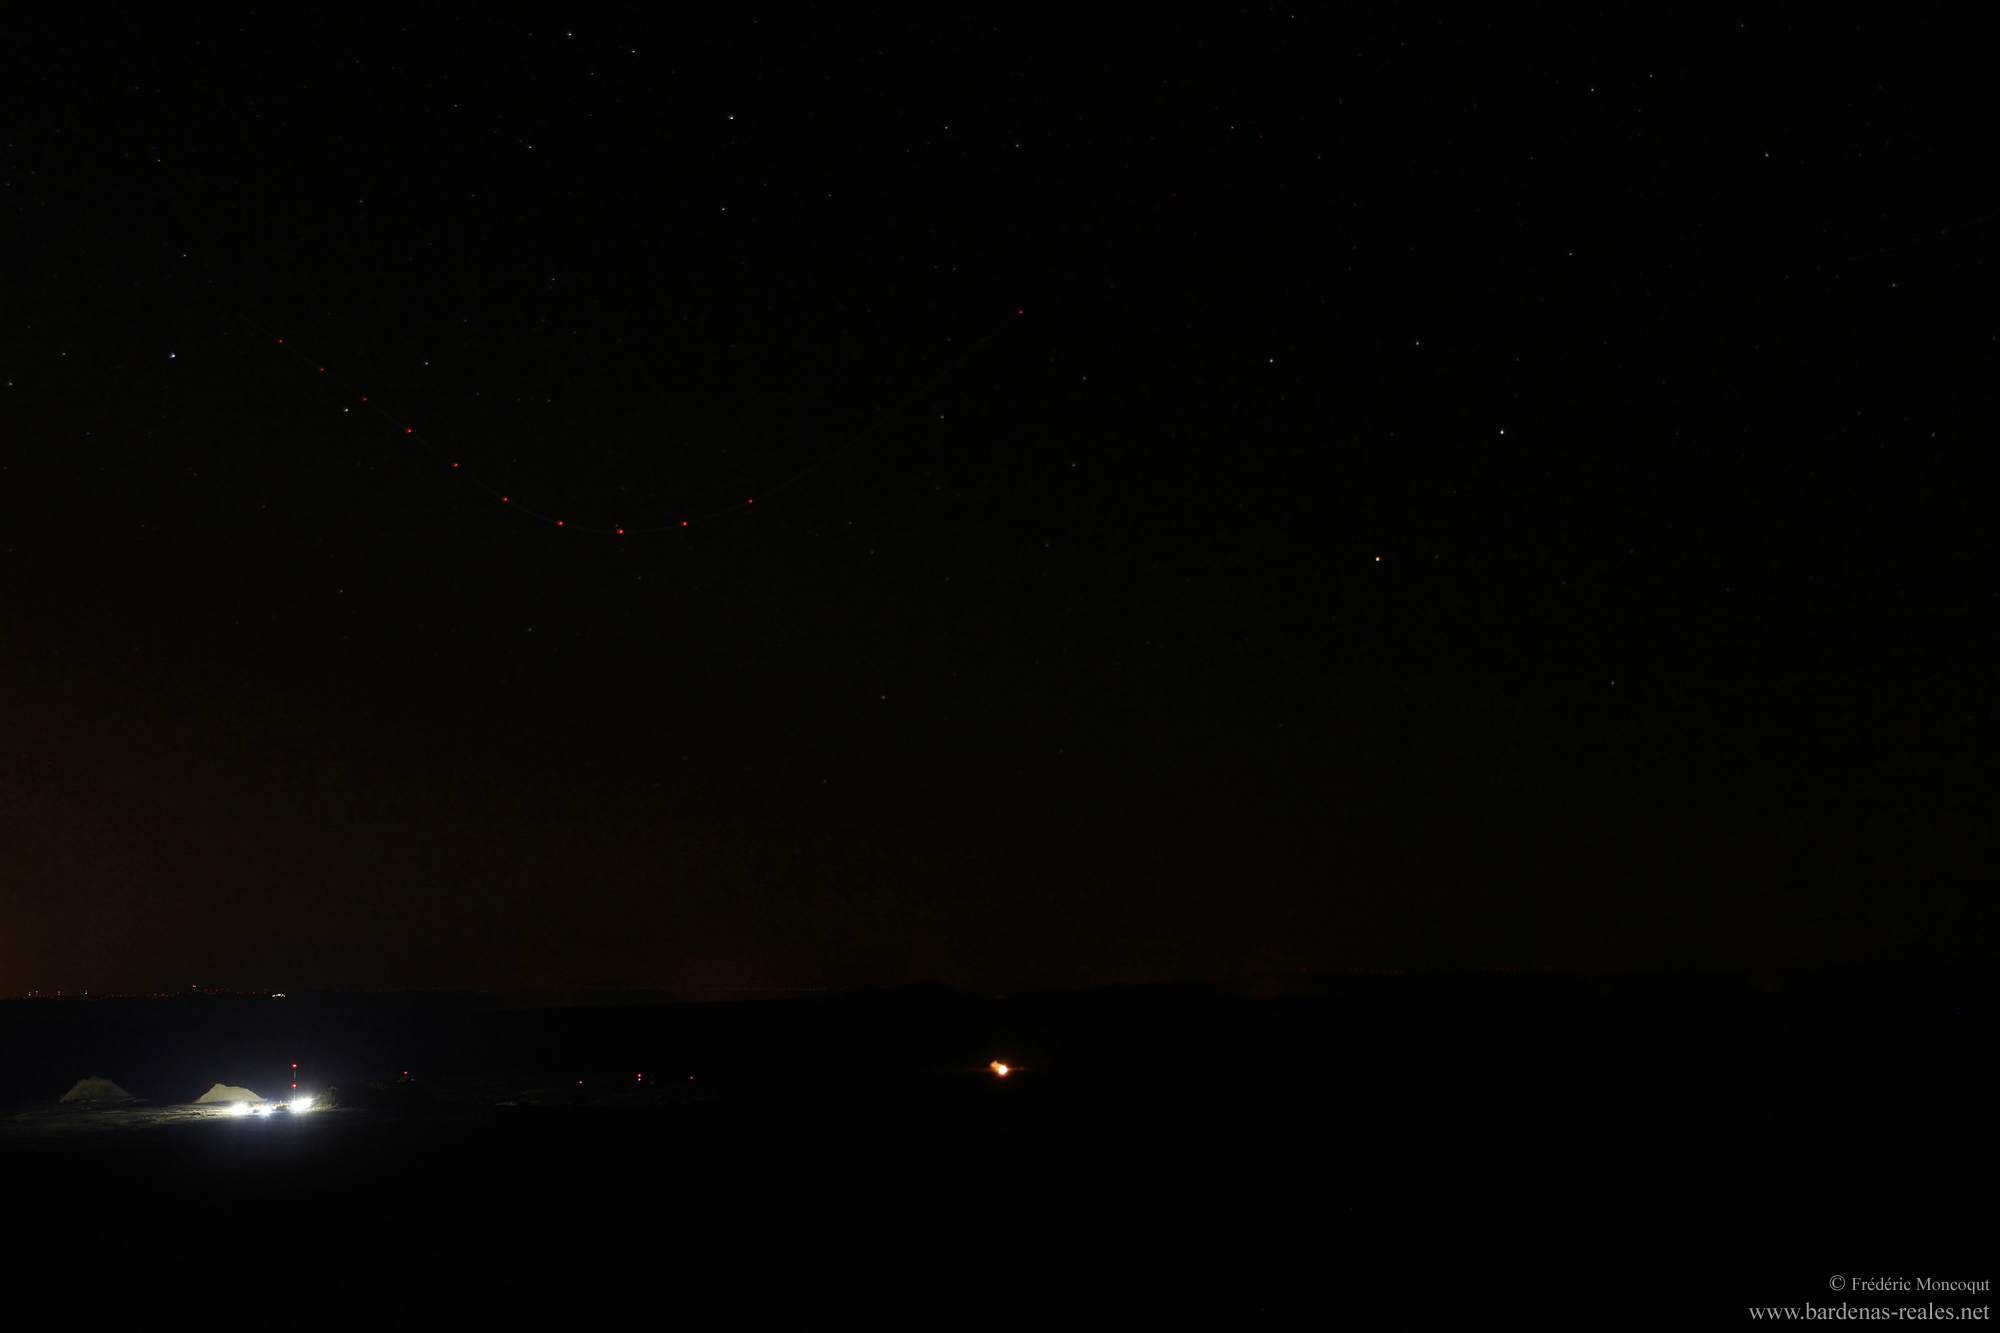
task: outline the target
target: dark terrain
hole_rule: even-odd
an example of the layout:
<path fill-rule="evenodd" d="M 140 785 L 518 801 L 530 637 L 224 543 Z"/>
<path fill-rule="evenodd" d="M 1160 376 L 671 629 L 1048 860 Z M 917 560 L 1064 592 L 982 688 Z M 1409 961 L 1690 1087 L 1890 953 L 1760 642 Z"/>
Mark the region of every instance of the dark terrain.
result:
<path fill-rule="evenodd" d="M 17 1259 L 77 1271 L 97 1298 L 242 1290 L 317 1312 L 416 1302 L 463 1310 L 535 1299 L 657 1311 L 798 1302 L 941 1322 L 1013 1321 L 1098 1302 L 1298 1323 L 1371 1309 L 1420 1319 L 1443 1303 L 1493 1315 L 1741 1320 L 1746 1303 L 1825 1301 L 1829 1273 L 1954 1271 L 1991 1255 L 1980 1199 L 1990 1192 L 1991 970 L 1594 978 L 1547 974 L 1294 976 L 1229 987 L 1141 987 L 989 997 L 929 986 L 720 1003 L 439 994 L 208 995 L 4 1002 L 4 1148 Z M 161 1120 L 218 1080 L 276 1097 L 295 1057 L 305 1092 L 372 1082 L 378 1106 L 290 1116 Z M 86 1074 L 110 1077 L 144 1103 L 117 1111 L 56 1109 L 55 1097 Z"/>

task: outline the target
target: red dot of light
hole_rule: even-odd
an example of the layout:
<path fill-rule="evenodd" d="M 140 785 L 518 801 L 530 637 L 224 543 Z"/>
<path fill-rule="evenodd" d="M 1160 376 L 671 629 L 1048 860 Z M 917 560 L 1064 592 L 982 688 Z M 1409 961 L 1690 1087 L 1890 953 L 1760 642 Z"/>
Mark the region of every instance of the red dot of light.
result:
<path fill-rule="evenodd" d="M 557 520 L 556 522 L 558 526 L 564 525 L 562 520 Z"/>
<path fill-rule="evenodd" d="M 360 399 L 360 401 L 365 402 L 369 401 L 365 396 Z"/>
<path fill-rule="evenodd" d="M 450 465 L 455 468 L 460 465 L 455 462 Z"/>
<path fill-rule="evenodd" d="M 624 529 L 620 528 L 615 530 L 619 534 L 624 534 Z"/>
<path fill-rule="evenodd" d="M 406 433 L 413 433 L 412 428 L 406 428 Z"/>
<path fill-rule="evenodd" d="M 681 526 L 687 526 L 689 522 L 685 521 L 682 521 Z"/>
<path fill-rule="evenodd" d="M 507 502 L 508 497 L 500 497 L 502 502 Z"/>

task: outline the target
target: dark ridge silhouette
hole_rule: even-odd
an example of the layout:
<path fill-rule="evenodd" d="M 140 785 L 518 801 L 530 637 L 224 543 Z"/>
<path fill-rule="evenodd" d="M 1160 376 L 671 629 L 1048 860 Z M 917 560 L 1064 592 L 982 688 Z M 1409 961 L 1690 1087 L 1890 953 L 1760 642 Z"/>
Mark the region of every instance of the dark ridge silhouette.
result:
<path fill-rule="evenodd" d="M 12 1197 L 53 1253 L 107 1199 L 227 1198 L 286 1231 L 274 1276 L 363 1263 L 372 1288 L 421 1302 L 441 1279 L 400 1268 L 393 1256 L 414 1246 L 451 1282 L 551 1291 L 671 1252 L 715 1274 L 756 1259 L 786 1274 L 753 1305 L 822 1279 L 858 1285 L 855 1300 L 1008 1271 L 1009 1290 L 1043 1299 L 1117 1298 L 1091 1285 L 1114 1250 L 1132 1311 L 1161 1299 L 1193 1309 L 1311 1311 L 1322 1255 L 1366 1253 L 1385 1286 L 1349 1302 L 1393 1308 L 1408 1283 L 1439 1301 L 1475 1300 L 1523 1263 L 1566 1294 L 1611 1298 L 1661 1265 L 1701 1270 L 1702 1299 L 1767 1276 L 1925 1244 L 1934 1257 L 1962 1252 L 1955 1199 L 1983 1149 L 1982 1051 L 1992 1037 L 1994 967 L 1821 971 L 1783 979 L 1738 975 L 1342 974 L 987 996 L 930 984 L 735 1002 L 525 1006 L 504 994 L 332 994 L 0 1002 L 9 1105 L 0 1127 Z M 255 1115 L 179 1105 L 220 1079 L 272 1095 L 296 1059 L 310 1113 Z M 146 1233 L 168 1285 L 219 1272 L 205 1236 Z M 143 1105 L 58 1109 L 54 1100 L 84 1067 L 114 1075 Z M 1674 1292 L 1650 1292 L 1649 1310 L 1692 1309 Z"/>

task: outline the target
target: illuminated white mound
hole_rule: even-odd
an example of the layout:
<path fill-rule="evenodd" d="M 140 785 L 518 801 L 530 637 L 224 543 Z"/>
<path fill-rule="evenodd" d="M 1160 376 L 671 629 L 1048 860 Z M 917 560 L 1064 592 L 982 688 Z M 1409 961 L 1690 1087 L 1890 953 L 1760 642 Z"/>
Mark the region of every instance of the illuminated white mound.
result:
<path fill-rule="evenodd" d="M 260 1103 L 266 1099 L 245 1088 L 228 1086 L 218 1083 L 196 1100 L 198 1104 L 207 1103 L 235 1103 L 239 1102 Z"/>

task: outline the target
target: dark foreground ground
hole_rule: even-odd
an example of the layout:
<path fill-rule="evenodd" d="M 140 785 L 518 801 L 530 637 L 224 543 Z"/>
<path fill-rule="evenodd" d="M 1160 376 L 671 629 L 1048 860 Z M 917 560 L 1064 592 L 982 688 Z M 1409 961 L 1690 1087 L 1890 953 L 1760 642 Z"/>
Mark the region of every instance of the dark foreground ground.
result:
<path fill-rule="evenodd" d="M 1730 977 L 1580 978 L 1552 975 L 1302 977 L 1248 987 L 1129 988 L 993 997 L 928 987 L 725 1003 L 632 1002 L 528 1008 L 519 996 L 327 994 L 0 1001 L 0 1136 L 13 1270 L 85 1307 L 347 1320 L 491 1316 L 552 1302 L 571 1319 L 755 1318 L 775 1304 L 930 1325 L 1046 1323 L 1068 1311 L 1291 1326 L 1477 1316 L 1493 1321 L 1742 1323 L 1749 1305 L 1839 1304 L 1832 1275 L 1991 1278 L 1993 969 L 1811 975 L 1777 985 Z M 194 1116 L 183 1105 L 218 1080 L 277 1096 L 297 1059 L 303 1091 L 395 1080 L 396 1107 L 259 1117 Z M 59 1110 L 54 1098 L 86 1074 L 112 1078 L 143 1102 L 118 1109 Z"/>

